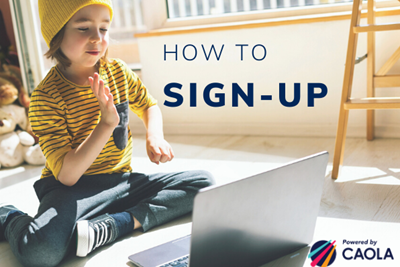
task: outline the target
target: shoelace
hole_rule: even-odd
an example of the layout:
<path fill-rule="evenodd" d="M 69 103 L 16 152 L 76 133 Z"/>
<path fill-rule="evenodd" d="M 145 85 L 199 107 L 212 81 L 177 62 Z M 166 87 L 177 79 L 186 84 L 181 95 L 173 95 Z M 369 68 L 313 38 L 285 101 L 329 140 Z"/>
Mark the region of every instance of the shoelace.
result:
<path fill-rule="evenodd" d="M 94 225 L 96 233 L 96 242 L 94 245 L 93 250 L 107 243 L 108 239 L 109 241 L 108 235 L 108 231 L 107 226 L 105 222 L 99 222 L 101 223 L 97 224 Z M 111 235 L 110 238 L 111 240 Z"/>

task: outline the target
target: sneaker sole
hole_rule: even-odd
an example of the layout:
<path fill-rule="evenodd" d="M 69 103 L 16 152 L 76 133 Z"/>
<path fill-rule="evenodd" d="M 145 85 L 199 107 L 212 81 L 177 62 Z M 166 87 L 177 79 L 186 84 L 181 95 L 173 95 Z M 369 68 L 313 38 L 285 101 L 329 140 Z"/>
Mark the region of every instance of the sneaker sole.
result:
<path fill-rule="evenodd" d="M 77 248 L 76 255 L 79 257 L 86 257 L 86 256 L 89 252 L 89 242 L 90 238 L 89 233 L 89 227 L 87 219 L 82 221 L 78 221 L 77 224 Z"/>

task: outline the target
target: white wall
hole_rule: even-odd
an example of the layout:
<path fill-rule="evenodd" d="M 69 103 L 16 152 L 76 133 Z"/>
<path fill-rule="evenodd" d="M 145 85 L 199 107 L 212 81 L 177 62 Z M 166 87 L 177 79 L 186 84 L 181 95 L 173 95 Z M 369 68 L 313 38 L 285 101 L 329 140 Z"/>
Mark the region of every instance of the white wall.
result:
<path fill-rule="evenodd" d="M 337 123 L 343 78 L 350 20 L 334 21 L 271 27 L 161 36 L 139 38 L 139 45 L 143 80 L 153 96 L 158 99 L 164 118 L 164 132 L 171 134 L 181 133 L 226 134 L 288 135 L 301 136 L 335 136 Z M 378 110 L 376 117 L 376 134 L 380 137 L 400 137 L 399 125 L 400 110 Z M 378 70 L 387 58 L 396 50 L 400 43 L 400 36 L 398 31 L 377 33 L 377 53 L 376 66 Z M 249 107 L 239 98 L 239 107 L 232 107 L 231 97 L 232 83 L 236 82 L 246 91 L 248 82 L 254 83 L 254 107 Z M 298 106 L 290 108 L 282 106 L 279 101 L 279 82 L 286 83 L 288 93 L 293 91 L 294 83 L 301 82 L 301 99 Z M 224 83 L 224 90 L 212 89 L 211 94 L 224 92 L 226 100 L 224 107 L 211 107 L 206 105 L 203 99 L 203 91 L 206 85 L 213 82 Z M 347 136 L 365 137 L 365 123 L 366 111 L 351 110 Z M 366 85 L 366 60 L 356 66 L 354 80 L 353 97 L 365 97 Z M 329 89 L 326 97 L 315 100 L 315 107 L 307 107 L 307 84 L 313 82 L 324 83 Z M 181 106 L 173 108 L 164 106 L 164 100 L 176 101 L 164 94 L 164 87 L 170 82 L 177 82 L 183 85 L 182 90 L 173 89 L 185 98 Z M 213 43 L 219 52 L 221 44 L 225 45 L 220 61 L 216 60 L 214 54 L 209 61 L 205 60 L 201 46 L 203 44 L 208 50 Z M 253 60 L 250 48 L 257 44 L 263 44 L 267 50 L 267 57 L 262 61 Z M 194 61 L 186 61 L 182 55 L 182 48 L 188 44 L 196 45 L 198 54 Z M 197 83 L 197 107 L 189 107 L 189 85 L 192 81 Z M 365 55 L 366 51 L 366 34 L 360 34 L 357 56 Z M 178 61 L 174 60 L 174 55 L 168 54 L 164 62 L 164 43 L 170 51 L 178 44 Z M 377 96 L 396 95 L 396 88 L 377 89 Z M 131 129 L 136 133 L 144 131 L 137 118 L 131 118 Z M 400 22 L 400 16 L 378 17 L 376 22 Z M 240 61 L 240 48 L 234 44 L 249 44 L 244 54 L 244 60 Z M 272 101 L 261 101 L 260 96 L 264 94 L 272 95 Z M 400 64 L 397 63 L 390 73 L 400 73 Z M 188 47 L 186 57 L 192 57 L 192 49 Z M 287 96 L 288 101 L 292 99 L 292 93 Z"/>

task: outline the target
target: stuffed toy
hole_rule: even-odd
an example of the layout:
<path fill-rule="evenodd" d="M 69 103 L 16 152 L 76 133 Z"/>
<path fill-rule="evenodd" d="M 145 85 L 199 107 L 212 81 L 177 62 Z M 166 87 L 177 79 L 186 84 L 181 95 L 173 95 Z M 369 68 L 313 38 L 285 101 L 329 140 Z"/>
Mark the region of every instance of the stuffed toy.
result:
<path fill-rule="evenodd" d="M 27 111 L 30 101 L 29 97 L 23 87 L 18 67 L 3 64 L 2 68 L 6 71 L 0 73 L 0 167 L 14 167 L 20 165 L 25 161 L 29 164 L 36 165 L 40 165 L 45 164 L 45 158 L 38 143 L 38 139 L 31 130 L 27 115 Z"/>

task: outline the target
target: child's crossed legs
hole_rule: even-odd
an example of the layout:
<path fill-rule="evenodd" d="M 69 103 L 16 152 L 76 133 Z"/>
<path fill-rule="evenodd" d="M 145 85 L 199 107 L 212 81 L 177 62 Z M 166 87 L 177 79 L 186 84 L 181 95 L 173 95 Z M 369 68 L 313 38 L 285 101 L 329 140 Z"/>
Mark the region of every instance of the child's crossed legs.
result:
<path fill-rule="evenodd" d="M 87 220 L 106 213 L 114 213 L 127 211 L 142 224 L 143 231 L 147 231 L 153 227 L 164 223 L 191 211 L 193 207 L 193 199 L 198 190 L 213 184 L 213 179 L 210 173 L 203 171 L 189 171 L 175 173 L 160 173 L 147 175 L 138 173 L 106 174 L 87 176 L 82 176 L 78 182 L 72 187 L 65 186 L 52 177 L 44 178 L 36 182 L 34 186 L 40 202 L 38 213 L 34 218 L 27 215 L 18 216 L 11 220 L 5 230 L 5 237 L 9 241 L 12 251 L 22 264 L 32 266 L 56 266 L 68 252 L 76 250 L 75 230 L 77 220 Z"/>

